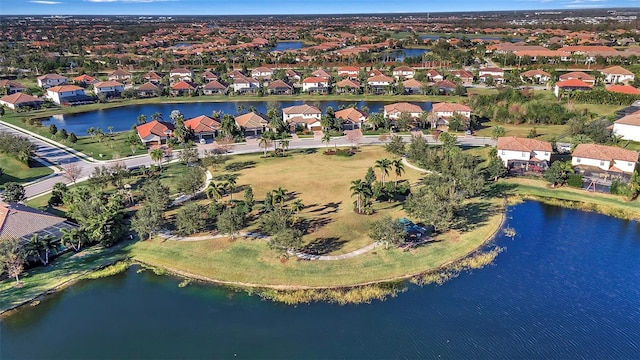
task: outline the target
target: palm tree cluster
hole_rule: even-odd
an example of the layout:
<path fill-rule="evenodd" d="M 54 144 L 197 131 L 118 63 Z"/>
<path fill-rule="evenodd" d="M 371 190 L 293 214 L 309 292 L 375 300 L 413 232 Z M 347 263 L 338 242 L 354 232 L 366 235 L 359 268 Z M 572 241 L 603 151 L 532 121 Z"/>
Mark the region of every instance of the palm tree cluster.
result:
<path fill-rule="evenodd" d="M 405 172 L 404 165 L 401 159 L 390 160 L 388 159 L 378 159 L 375 163 L 375 168 L 380 170 L 380 182 L 376 184 L 376 178 L 375 173 L 371 167 L 368 173 L 364 180 L 352 180 L 350 189 L 352 193 L 356 198 L 356 209 L 358 213 L 370 214 L 374 212 L 371 207 L 373 198 L 385 197 L 390 200 L 398 189 L 398 178 L 402 176 Z M 391 189 L 390 183 L 384 182 L 393 169 L 395 176 L 395 180 Z"/>

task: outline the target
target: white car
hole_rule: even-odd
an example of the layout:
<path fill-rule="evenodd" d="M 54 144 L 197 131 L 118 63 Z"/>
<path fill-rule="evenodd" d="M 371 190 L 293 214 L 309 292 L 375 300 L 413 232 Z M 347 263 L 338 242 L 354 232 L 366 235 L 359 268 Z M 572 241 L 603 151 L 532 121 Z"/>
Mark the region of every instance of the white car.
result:
<path fill-rule="evenodd" d="M 202 144 L 206 144 L 206 140 L 202 138 L 202 139 L 199 140 L 199 143 Z"/>

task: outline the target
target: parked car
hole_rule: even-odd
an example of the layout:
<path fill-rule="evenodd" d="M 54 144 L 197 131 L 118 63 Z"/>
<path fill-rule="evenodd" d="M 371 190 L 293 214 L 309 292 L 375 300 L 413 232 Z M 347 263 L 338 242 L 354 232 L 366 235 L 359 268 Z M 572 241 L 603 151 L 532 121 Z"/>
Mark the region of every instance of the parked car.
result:
<path fill-rule="evenodd" d="M 199 143 L 202 144 L 206 144 L 206 139 L 203 138 L 199 140 Z"/>

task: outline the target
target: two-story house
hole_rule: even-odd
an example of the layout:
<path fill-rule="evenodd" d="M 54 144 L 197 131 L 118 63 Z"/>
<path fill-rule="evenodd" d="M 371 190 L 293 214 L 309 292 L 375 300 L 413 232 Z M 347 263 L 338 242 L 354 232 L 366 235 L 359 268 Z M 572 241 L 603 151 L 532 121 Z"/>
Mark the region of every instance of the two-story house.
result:
<path fill-rule="evenodd" d="M 84 89 L 78 86 L 72 85 L 63 85 L 52 87 L 47 89 L 46 97 L 50 99 L 53 102 L 59 105 L 75 105 L 94 102 L 95 98 L 86 95 Z"/>
<path fill-rule="evenodd" d="M 623 140 L 629 140 L 633 141 L 640 142 L 640 111 L 638 111 L 629 115 L 625 116 L 614 122 L 613 129 L 613 135 L 621 136 Z"/>
<path fill-rule="evenodd" d="M 40 76 L 37 79 L 37 85 L 42 88 L 45 89 L 52 87 L 63 85 L 67 83 L 67 78 L 63 76 L 56 74 L 48 74 Z"/>
<path fill-rule="evenodd" d="M 124 85 L 116 81 L 108 80 L 109 81 L 99 82 L 94 84 L 94 92 L 96 96 L 103 95 L 109 98 L 116 97 L 120 97 L 124 90 Z"/>
<path fill-rule="evenodd" d="M 131 80 L 132 74 L 124 70 L 120 69 L 114 71 L 108 75 L 108 80 L 113 81 L 119 82 L 125 84 L 129 83 Z"/>
<path fill-rule="evenodd" d="M 607 175 L 627 181 L 636 168 L 639 154 L 638 152 L 617 147 L 594 144 L 578 144 L 572 153 L 572 164 L 581 174 L 591 174 L 598 173 Z"/>
<path fill-rule="evenodd" d="M 441 126 L 448 126 L 450 118 L 457 114 L 463 116 L 468 125 L 468 123 L 471 117 L 471 108 L 463 104 L 442 102 L 440 103 L 434 103 L 432 106 L 432 112 L 437 118 L 436 122 L 431 124 L 433 128 Z"/>
<path fill-rule="evenodd" d="M 173 82 L 185 81 L 192 82 L 193 80 L 193 72 L 190 70 L 186 68 L 177 68 L 176 69 L 172 69 L 169 73 L 170 81 Z"/>
<path fill-rule="evenodd" d="M 10 80 L 0 80 L 0 89 L 4 89 L 4 93 L 5 95 L 9 95 L 26 90 L 26 86 L 23 85 L 17 82 Z"/>
<path fill-rule="evenodd" d="M 250 77 L 241 76 L 237 76 L 233 78 L 233 82 L 232 86 L 235 93 L 242 94 L 256 94 L 260 88 L 260 81 Z"/>
<path fill-rule="evenodd" d="M 408 66 L 401 66 L 394 68 L 394 69 L 392 73 L 393 77 L 397 79 L 410 79 L 414 77 L 415 75 L 415 70 L 412 68 Z"/>
<path fill-rule="evenodd" d="M 370 93 L 377 94 L 383 94 L 389 92 L 391 88 L 394 83 L 394 78 L 384 75 L 377 75 L 368 78 L 367 81 Z"/>
<path fill-rule="evenodd" d="M 402 113 L 406 113 L 413 118 L 419 118 L 423 110 L 420 106 L 406 102 L 402 102 L 398 103 L 389 104 L 384 106 L 384 117 L 390 119 L 395 120 L 399 118 Z"/>
<path fill-rule="evenodd" d="M 620 66 L 613 66 L 601 70 L 601 73 L 604 75 L 605 79 L 604 79 L 606 83 L 610 84 L 625 83 L 629 83 L 634 81 L 635 77 L 634 73 Z"/>
<path fill-rule="evenodd" d="M 273 75 L 273 69 L 266 67 L 262 66 L 256 68 L 252 70 L 251 74 L 251 78 L 252 77 L 259 80 L 270 80 Z"/>
<path fill-rule="evenodd" d="M 319 93 L 323 94 L 328 93 L 329 89 L 329 82 L 327 78 L 321 77 L 309 77 L 304 79 L 302 83 L 303 87 L 303 92 L 312 93 Z"/>
<path fill-rule="evenodd" d="M 313 131 L 319 131 L 323 129 L 320 123 L 322 114 L 321 110 L 313 106 L 305 104 L 302 105 L 292 106 L 283 109 L 283 120 L 293 128 L 303 127 L 304 128 Z"/>
<path fill-rule="evenodd" d="M 502 160 L 504 164 L 510 171 L 521 172 L 533 171 L 536 172 L 541 172 L 547 169 L 549 165 L 552 151 L 553 151 L 551 143 L 535 139 L 515 137 L 499 137 L 497 143 L 498 157 Z"/>

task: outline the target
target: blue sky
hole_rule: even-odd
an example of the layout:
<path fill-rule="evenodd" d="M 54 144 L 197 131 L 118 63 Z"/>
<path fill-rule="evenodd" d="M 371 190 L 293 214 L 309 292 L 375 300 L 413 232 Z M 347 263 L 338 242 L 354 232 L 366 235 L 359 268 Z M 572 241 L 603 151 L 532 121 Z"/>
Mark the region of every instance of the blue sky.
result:
<path fill-rule="evenodd" d="M 592 8 L 633 7 L 640 7 L 640 0 L 492 0 L 488 1 L 476 0 L 459 0 L 453 1 L 431 0 L 324 0 L 320 1 L 312 0 L 0 0 L 0 14 L 7 15 L 15 14 L 38 15 L 73 15 L 86 14 L 117 15 L 226 15 L 249 14 L 324 14 L 347 13 L 383 13 L 473 11 Z"/>

